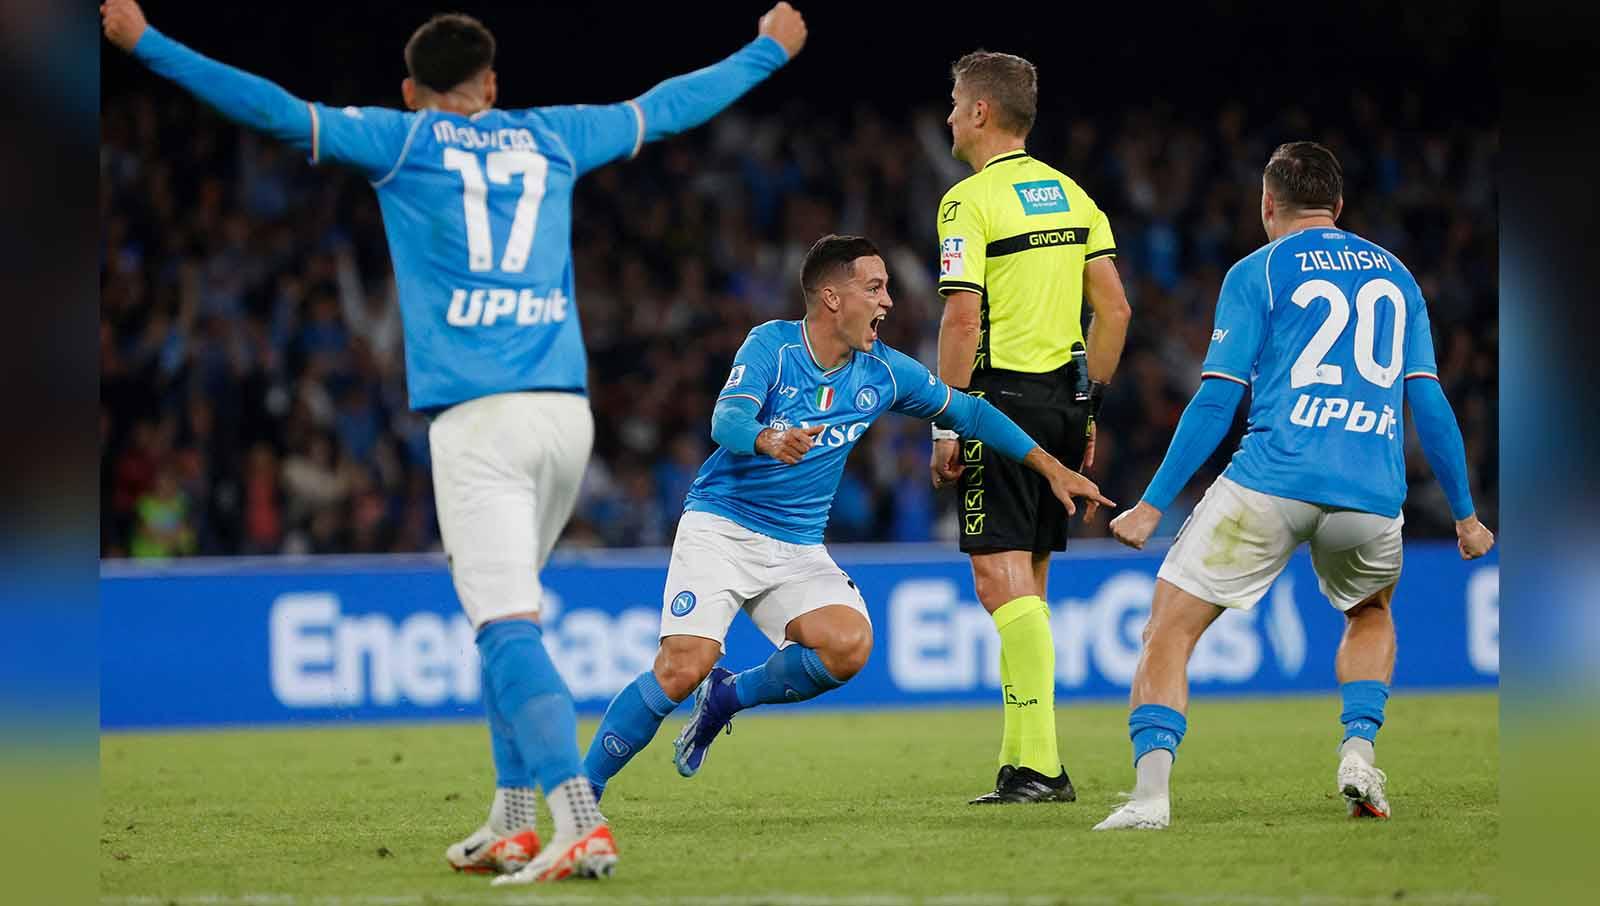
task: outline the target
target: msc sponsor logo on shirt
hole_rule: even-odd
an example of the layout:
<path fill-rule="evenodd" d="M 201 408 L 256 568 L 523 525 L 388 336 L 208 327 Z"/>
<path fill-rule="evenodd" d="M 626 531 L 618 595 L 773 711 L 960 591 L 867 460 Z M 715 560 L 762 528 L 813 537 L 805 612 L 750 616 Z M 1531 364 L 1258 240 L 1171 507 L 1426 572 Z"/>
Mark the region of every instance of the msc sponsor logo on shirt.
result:
<path fill-rule="evenodd" d="M 964 251 L 965 239 L 961 237 L 949 237 L 941 241 L 940 272 L 940 277 L 958 277 L 964 275 Z"/>
<path fill-rule="evenodd" d="M 1049 179 L 1012 184 L 1014 189 L 1027 215 L 1033 215 L 1066 212 L 1070 210 L 1069 202 L 1059 180 Z"/>
<path fill-rule="evenodd" d="M 566 321 L 569 301 L 558 287 L 545 296 L 536 296 L 532 290 L 492 289 L 454 290 L 446 314 L 447 323 L 457 327 L 493 326 L 498 323 L 515 323 L 518 327 Z"/>

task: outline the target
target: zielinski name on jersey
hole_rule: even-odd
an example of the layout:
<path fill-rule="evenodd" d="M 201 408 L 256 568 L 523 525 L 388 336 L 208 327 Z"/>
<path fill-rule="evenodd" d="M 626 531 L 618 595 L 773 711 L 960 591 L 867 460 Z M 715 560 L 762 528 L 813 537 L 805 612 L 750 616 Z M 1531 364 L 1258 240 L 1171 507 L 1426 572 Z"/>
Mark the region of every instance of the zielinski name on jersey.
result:
<path fill-rule="evenodd" d="M 559 287 L 544 296 L 535 295 L 533 290 L 491 289 L 454 289 L 446 315 L 447 323 L 457 327 L 494 326 L 498 324 L 514 324 L 518 326 L 531 326 L 566 321 L 570 302 Z"/>

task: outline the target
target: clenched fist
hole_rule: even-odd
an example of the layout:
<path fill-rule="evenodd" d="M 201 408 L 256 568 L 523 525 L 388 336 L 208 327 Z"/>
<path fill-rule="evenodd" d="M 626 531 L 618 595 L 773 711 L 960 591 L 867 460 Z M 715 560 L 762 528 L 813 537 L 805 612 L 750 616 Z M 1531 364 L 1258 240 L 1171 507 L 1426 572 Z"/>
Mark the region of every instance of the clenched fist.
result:
<path fill-rule="evenodd" d="M 807 38 L 807 30 L 803 16 L 787 2 L 779 2 L 759 20 L 758 34 L 772 37 L 782 46 L 791 60 L 799 53 Z"/>
<path fill-rule="evenodd" d="M 143 12 L 136 0 L 107 0 L 99 6 L 102 17 L 103 31 L 110 42 L 125 51 L 131 51 L 142 36 L 147 26 L 147 21 Z"/>
<path fill-rule="evenodd" d="M 772 428 L 765 429 L 758 434 L 755 441 L 755 452 L 769 456 L 790 465 L 798 463 L 814 444 L 816 436 L 826 429 L 826 425 L 817 425 L 806 428 L 790 428 L 781 432 Z"/>

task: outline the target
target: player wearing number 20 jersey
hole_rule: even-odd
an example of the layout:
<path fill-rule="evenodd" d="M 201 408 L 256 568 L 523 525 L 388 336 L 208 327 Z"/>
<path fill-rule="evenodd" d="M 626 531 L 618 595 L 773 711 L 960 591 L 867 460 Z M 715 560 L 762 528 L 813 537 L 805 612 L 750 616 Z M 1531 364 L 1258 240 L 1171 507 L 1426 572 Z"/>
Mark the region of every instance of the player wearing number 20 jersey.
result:
<path fill-rule="evenodd" d="M 1229 379 L 1251 388 L 1248 430 L 1225 475 L 1239 484 L 1268 494 L 1334 507 L 1398 517 L 1406 492 L 1402 414 L 1406 379 L 1438 379 L 1427 313 L 1419 286 L 1399 260 L 1384 249 L 1345 230 L 1314 226 L 1281 238 L 1238 262 L 1226 276 L 1218 302 L 1211 348 L 1203 366 L 1203 377 Z"/>
<path fill-rule="evenodd" d="M 1415 280 L 1390 252 L 1335 225 L 1343 208 L 1342 171 L 1331 151 L 1310 141 L 1278 147 L 1263 173 L 1262 218 L 1270 243 L 1234 265 L 1223 282 L 1201 388 L 1184 412 L 1166 457 L 1139 504 L 1112 522 L 1113 536 L 1135 547 L 1143 546 L 1174 497 L 1224 436 L 1246 387 L 1251 393 L 1247 433 L 1230 464 L 1191 513 L 1162 564 L 1133 689 L 1129 728 L 1138 778 L 1133 796 L 1095 829 L 1165 828 L 1170 820 L 1168 778 L 1187 726 L 1186 658 L 1223 608 L 1252 609 L 1305 542 L 1322 592 L 1346 617 L 1346 631 L 1334 664 L 1341 688 L 1343 736 L 1337 778 L 1351 815 L 1388 818 L 1384 773 L 1374 766 L 1374 741 L 1383 722 L 1396 649 L 1390 605 L 1402 566 L 1401 511 L 1406 492 L 1402 409 L 1409 402 L 1421 443 L 1456 515 L 1461 554 L 1468 559 L 1485 554 L 1494 539 L 1474 515 L 1461 434 L 1440 386 L 1424 300 Z"/>

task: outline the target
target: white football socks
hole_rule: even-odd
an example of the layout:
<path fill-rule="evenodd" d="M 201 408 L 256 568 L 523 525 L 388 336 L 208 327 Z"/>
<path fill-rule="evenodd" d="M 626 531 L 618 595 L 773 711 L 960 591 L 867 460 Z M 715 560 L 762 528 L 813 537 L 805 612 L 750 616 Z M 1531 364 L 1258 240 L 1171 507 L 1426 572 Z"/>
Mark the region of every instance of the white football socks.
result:
<path fill-rule="evenodd" d="M 556 838 L 575 838 L 582 837 L 605 821 L 594 799 L 591 785 L 585 776 L 580 773 L 547 792 L 547 799 L 554 821 Z"/>
<path fill-rule="evenodd" d="M 491 808 L 489 822 L 491 830 L 499 836 L 511 836 L 522 831 L 535 829 L 537 810 L 536 791 L 530 787 L 497 788 Z"/>
<path fill-rule="evenodd" d="M 1357 736 L 1352 736 L 1345 740 L 1340 748 L 1339 754 L 1341 760 L 1352 752 L 1362 759 L 1366 764 L 1371 765 L 1375 764 L 1375 753 L 1373 741 Z"/>
<path fill-rule="evenodd" d="M 1174 754 L 1169 749 L 1159 748 L 1151 750 L 1141 757 L 1136 766 L 1137 778 L 1133 798 L 1138 801 L 1146 801 L 1169 798 L 1170 773 L 1174 760 Z"/>

